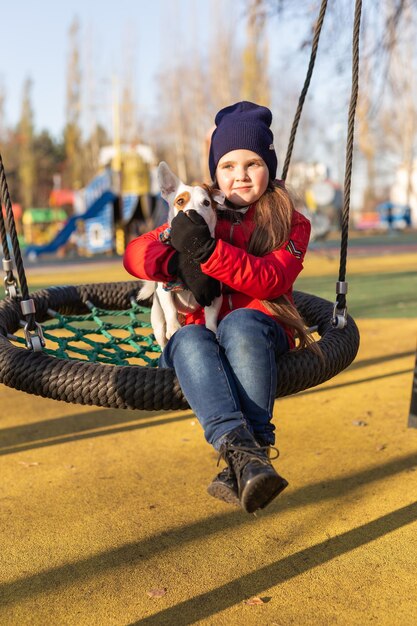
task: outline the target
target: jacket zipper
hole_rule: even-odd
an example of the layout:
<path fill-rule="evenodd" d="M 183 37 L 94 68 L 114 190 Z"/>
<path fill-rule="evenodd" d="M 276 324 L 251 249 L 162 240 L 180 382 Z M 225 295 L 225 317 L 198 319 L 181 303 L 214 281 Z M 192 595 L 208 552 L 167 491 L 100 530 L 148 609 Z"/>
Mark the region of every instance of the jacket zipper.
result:
<path fill-rule="evenodd" d="M 233 235 L 235 224 L 236 223 L 232 223 L 231 225 L 230 232 L 230 243 L 233 243 Z"/>
<path fill-rule="evenodd" d="M 232 222 L 231 225 L 229 239 L 230 237 L 230 243 L 233 243 L 233 233 L 235 225 L 235 222 Z M 228 300 L 230 311 L 234 310 L 233 309 L 232 294 L 229 294 L 228 296 Z"/>

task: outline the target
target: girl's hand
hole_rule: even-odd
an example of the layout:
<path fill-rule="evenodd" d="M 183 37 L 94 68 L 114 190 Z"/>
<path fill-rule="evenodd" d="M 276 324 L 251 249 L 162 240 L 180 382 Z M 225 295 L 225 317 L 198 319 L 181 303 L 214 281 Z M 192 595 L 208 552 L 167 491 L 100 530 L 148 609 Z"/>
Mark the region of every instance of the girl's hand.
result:
<path fill-rule="evenodd" d="M 203 217 L 194 210 L 186 212 L 181 212 L 173 218 L 171 225 L 171 245 L 179 252 L 201 263 L 206 262 L 214 250 L 216 244 L 215 239 L 211 236 L 210 231 Z"/>

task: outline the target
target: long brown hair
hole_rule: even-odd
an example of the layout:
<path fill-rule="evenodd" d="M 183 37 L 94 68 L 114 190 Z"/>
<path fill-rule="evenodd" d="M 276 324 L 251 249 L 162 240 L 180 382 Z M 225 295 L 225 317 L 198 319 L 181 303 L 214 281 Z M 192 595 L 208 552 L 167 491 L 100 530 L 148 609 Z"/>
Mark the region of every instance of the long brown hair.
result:
<path fill-rule="evenodd" d="M 249 242 L 247 251 L 251 254 L 261 257 L 283 246 L 290 236 L 293 213 L 295 209 L 293 202 L 287 190 L 282 185 L 270 182 L 266 190 L 256 203 L 254 219 L 256 225 Z M 265 308 L 284 325 L 292 329 L 298 339 L 296 349 L 308 348 L 317 354 L 322 355 L 321 349 L 314 341 L 308 331 L 303 319 L 295 306 L 285 294 L 273 300 L 263 301 Z"/>

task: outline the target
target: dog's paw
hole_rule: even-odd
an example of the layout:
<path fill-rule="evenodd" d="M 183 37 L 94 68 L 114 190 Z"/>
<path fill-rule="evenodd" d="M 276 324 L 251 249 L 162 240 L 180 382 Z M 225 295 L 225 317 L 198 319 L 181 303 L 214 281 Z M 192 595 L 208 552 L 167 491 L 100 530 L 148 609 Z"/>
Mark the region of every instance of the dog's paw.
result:
<path fill-rule="evenodd" d="M 205 325 L 207 329 L 211 331 L 216 335 L 217 331 L 217 321 L 211 320 L 206 320 L 206 324 Z"/>
<path fill-rule="evenodd" d="M 165 347 L 168 341 L 168 340 L 164 333 L 158 333 L 154 332 L 155 339 L 158 344 L 161 348 L 162 350 Z"/>
<path fill-rule="evenodd" d="M 176 320 L 170 323 L 167 323 L 166 336 L 168 340 L 172 337 L 175 332 L 181 328 L 181 325 L 178 320 Z"/>

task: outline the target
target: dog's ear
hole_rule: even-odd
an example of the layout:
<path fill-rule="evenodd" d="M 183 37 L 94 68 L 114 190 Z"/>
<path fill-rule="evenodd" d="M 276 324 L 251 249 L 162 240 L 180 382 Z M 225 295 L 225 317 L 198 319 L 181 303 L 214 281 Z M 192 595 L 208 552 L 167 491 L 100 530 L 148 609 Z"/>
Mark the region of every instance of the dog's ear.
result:
<path fill-rule="evenodd" d="M 158 167 L 157 174 L 158 181 L 160 188 L 162 197 L 169 202 L 169 197 L 174 194 L 180 183 L 180 181 L 172 172 L 167 164 L 164 161 L 160 162 Z"/>
<path fill-rule="evenodd" d="M 217 189 L 212 189 L 210 193 L 211 193 L 211 197 L 219 206 L 223 206 L 226 197 L 225 194 L 221 191 Z"/>

